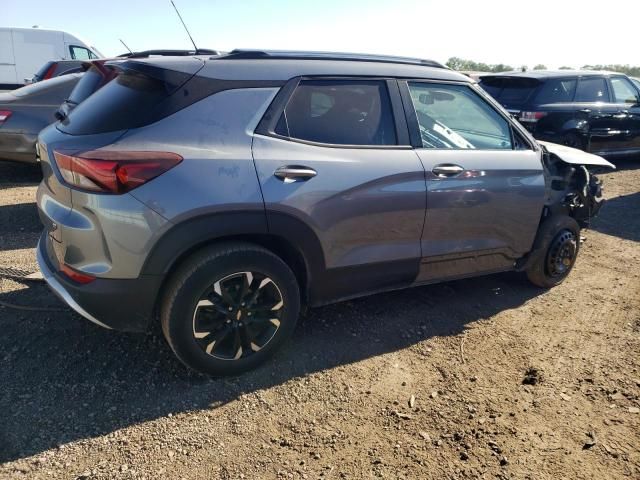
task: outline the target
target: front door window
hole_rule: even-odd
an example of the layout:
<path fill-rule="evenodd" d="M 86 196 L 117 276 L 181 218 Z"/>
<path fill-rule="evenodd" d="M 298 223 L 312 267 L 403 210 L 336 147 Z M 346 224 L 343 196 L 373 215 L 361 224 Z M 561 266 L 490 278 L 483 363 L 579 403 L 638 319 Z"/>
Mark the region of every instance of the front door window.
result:
<path fill-rule="evenodd" d="M 440 149 L 487 150 L 509 150 L 513 148 L 510 128 L 508 122 L 475 93 L 471 88 L 461 85 L 416 83 L 409 82 L 409 89 L 419 124 L 423 148 Z"/>

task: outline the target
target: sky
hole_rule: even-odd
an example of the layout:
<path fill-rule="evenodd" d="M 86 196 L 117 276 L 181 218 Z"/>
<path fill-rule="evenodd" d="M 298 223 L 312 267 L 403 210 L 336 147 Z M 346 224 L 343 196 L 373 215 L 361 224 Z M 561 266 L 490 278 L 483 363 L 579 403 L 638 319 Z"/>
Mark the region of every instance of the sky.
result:
<path fill-rule="evenodd" d="M 235 48 L 336 51 L 396 55 L 426 58 L 444 62 L 452 56 L 488 63 L 502 63 L 514 66 L 543 64 L 550 68 L 563 66 L 580 67 L 586 64 L 625 64 L 640 65 L 639 30 L 634 26 L 640 18 L 640 0 L 533 0 L 492 0 L 472 1 L 450 0 L 324 0 L 320 1 L 288 0 L 174 0 L 199 47 L 228 51 Z M 52 28 L 73 33 L 108 56 L 124 53 L 121 38 L 134 50 L 161 48 L 192 48 L 169 0 L 0 0 L 0 26 Z"/>

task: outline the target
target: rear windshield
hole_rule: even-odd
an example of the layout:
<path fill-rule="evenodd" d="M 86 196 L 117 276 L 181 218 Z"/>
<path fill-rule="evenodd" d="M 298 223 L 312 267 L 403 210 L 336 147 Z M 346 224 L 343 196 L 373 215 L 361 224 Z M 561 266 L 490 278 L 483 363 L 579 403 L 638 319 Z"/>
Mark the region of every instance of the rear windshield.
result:
<path fill-rule="evenodd" d="M 572 102 L 575 94 L 577 80 L 574 78 L 568 78 L 564 79 L 550 79 L 545 82 L 537 94 L 535 100 L 537 104 L 544 104 L 565 103 Z"/>
<path fill-rule="evenodd" d="M 144 125 L 148 122 L 159 103 L 166 99 L 171 93 L 164 82 L 136 72 L 124 72 L 78 105 L 62 123 L 59 127 L 62 131 L 74 135 L 83 135 L 135 128 Z"/>
<path fill-rule="evenodd" d="M 531 78 L 507 77 L 481 77 L 479 84 L 483 89 L 501 103 L 508 106 L 524 104 L 528 100 L 539 85 L 539 81 Z"/>
<path fill-rule="evenodd" d="M 69 97 L 69 101 L 75 104 L 79 104 L 97 90 L 103 78 L 102 74 L 98 70 L 97 68 L 92 66 L 91 68 L 87 70 L 80 81 L 76 84 Z"/>
<path fill-rule="evenodd" d="M 12 91 L 11 94 L 16 97 L 23 97 L 29 95 L 37 95 L 53 88 L 56 88 L 64 84 L 75 82 L 81 74 L 71 74 L 53 78 L 51 79 L 45 80 L 28 85 Z"/>
<path fill-rule="evenodd" d="M 41 80 L 47 71 L 55 62 L 49 61 L 44 64 L 37 72 L 34 76 L 34 77 Z"/>

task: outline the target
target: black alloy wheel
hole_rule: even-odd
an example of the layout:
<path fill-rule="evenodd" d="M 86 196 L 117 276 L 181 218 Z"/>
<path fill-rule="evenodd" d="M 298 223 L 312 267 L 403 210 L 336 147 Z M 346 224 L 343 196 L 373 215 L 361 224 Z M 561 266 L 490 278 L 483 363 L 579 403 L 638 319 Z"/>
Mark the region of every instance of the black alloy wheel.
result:
<path fill-rule="evenodd" d="M 193 334 L 199 346 L 209 355 L 220 360 L 237 360 L 248 357 L 264 348 L 275 335 L 280 327 L 282 313 L 284 306 L 283 296 L 278 287 L 270 277 L 258 272 L 238 272 L 224 277 L 217 281 L 201 295 L 193 315 Z"/>
<path fill-rule="evenodd" d="M 160 319 L 164 336 L 177 357 L 187 366 L 200 372 L 215 376 L 237 375 L 257 367 L 271 357 L 293 335 L 300 311 L 301 298 L 298 280 L 289 266 L 278 256 L 263 247 L 248 242 L 234 241 L 215 244 L 199 250 L 183 261 L 166 282 L 160 307 Z"/>

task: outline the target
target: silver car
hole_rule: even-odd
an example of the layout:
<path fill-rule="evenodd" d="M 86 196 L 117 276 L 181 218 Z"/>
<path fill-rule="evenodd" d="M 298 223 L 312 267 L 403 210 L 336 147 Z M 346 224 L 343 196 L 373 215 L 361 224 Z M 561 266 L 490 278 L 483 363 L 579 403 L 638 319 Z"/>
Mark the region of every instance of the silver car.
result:
<path fill-rule="evenodd" d="M 36 196 L 45 228 L 37 250 L 40 267 L 51 288 L 78 313 L 102 327 L 143 332 L 158 316 L 166 339 L 180 360 L 190 367 L 214 375 L 234 375 L 256 366 L 274 353 L 293 332 L 302 306 L 311 307 L 383 291 L 510 270 L 525 271 L 532 283 L 548 289 L 564 281 L 578 255 L 580 231 L 601 208 L 601 185 L 592 170 L 615 167 L 604 159 L 566 147 L 538 143 L 469 78 L 430 61 L 403 58 L 322 53 L 234 51 L 224 56 L 127 60 L 118 65 L 119 76 L 77 107 L 67 118 L 41 132 L 38 145 L 44 176 Z"/>

